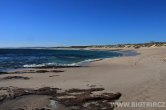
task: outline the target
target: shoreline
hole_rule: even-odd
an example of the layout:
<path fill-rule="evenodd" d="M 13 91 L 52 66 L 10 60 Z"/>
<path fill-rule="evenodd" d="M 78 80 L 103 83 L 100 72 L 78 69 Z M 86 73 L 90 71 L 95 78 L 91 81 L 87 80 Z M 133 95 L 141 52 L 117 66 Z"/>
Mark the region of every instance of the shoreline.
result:
<path fill-rule="evenodd" d="M 55 66 L 54 65 L 50 65 L 40 66 L 44 64 L 37 64 L 39 65 L 34 64 L 25 66 L 26 67 L 14 68 L 1 68 L 0 70 L 1 74 L 2 72 L 6 72 L 8 73 L 21 70 L 36 69 L 51 69 L 55 68 L 53 69 L 69 68 L 74 68 L 83 67 L 87 67 L 93 62 L 99 61 L 102 60 L 115 58 L 119 57 L 128 56 L 133 56 L 138 55 L 140 54 L 135 51 L 130 49 L 126 50 L 120 49 L 112 50 L 112 49 L 110 50 L 106 49 L 108 50 L 100 49 L 88 49 L 88 51 L 106 51 L 115 52 L 121 54 L 121 55 L 108 58 L 101 58 L 93 59 L 89 59 L 75 63 L 63 65 L 59 65 Z M 83 49 L 79 49 L 77 50 L 81 50 Z"/>
<path fill-rule="evenodd" d="M 164 96 L 166 89 L 164 86 L 166 83 L 165 79 L 166 77 L 166 63 L 164 59 L 166 58 L 166 48 L 149 48 L 133 49 L 140 55 L 133 56 L 129 56 L 117 57 L 109 59 L 106 59 L 90 63 L 89 67 L 75 68 L 69 68 L 55 69 L 57 70 L 61 70 L 65 72 L 56 72 L 58 73 L 51 72 L 43 73 L 39 73 L 33 74 L 35 73 L 21 74 L 8 74 L 0 75 L 0 79 L 7 76 L 19 76 L 30 77 L 30 79 L 28 80 L 15 79 L 7 80 L 0 81 L 0 87 L 9 87 L 9 86 L 21 88 L 32 88 L 36 89 L 44 87 L 53 87 L 59 88 L 63 90 L 67 90 L 73 88 L 83 89 L 87 89 L 96 87 L 96 88 L 100 87 L 106 89 L 103 91 L 113 93 L 118 92 L 122 93 L 121 99 L 117 100 L 122 102 L 129 101 L 127 102 L 136 101 L 134 102 L 143 101 L 158 101 L 162 102 L 162 101 L 166 102 L 166 98 L 162 96 Z M 131 110 L 134 108 L 117 108 L 114 110 Z M 148 108 L 145 110 L 155 110 L 155 108 Z M 144 108 L 139 108 L 140 110 L 144 110 Z M 164 110 L 165 108 L 158 109 Z M 128 49 L 124 49 L 125 52 Z M 50 70 L 52 69 L 47 69 Z"/>
<path fill-rule="evenodd" d="M 19 69 L 36 68 L 71 68 L 75 67 L 88 66 L 85 64 L 90 64 L 88 63 L 100 60 L 107 58 L 111 58 L 117 56 L 122 56 L 120 55 L 124 53 L 122 53 L 117 51 L 102 50 L 84 49 L 77 49 L 77 51 L 73 51 L 73 54 L 71 54 L 71 57 L 73 57 L 73 59 L 70 59 L 70 54 L 67 53 L 70 49 L 64 49 L 68 51 L 65 53 L 65 52 L 63 53 L 63 50 L 60 50 L 61 53 L 57 52 L 57 56 L 53 54 L 52 55 L 57 59 L 52 59 L 51 61 L 47 55 L 50 51 L 41 51 L 44 53 L 43 56 L 48 58 L 49 60 L 44 63 L 44 62 L 47 59 L 42 59 L 40 60 L 44 60 L 43 62 L 36 60 L 38 58 L 34 59 L 33 58 L 34 62 L 30 61 L 32 62 L 21 61 L 22 60 L 21 57 L 25 54 L 22 51 L 23 51 L 23 49 L 19 49 L 17 50 L 22 52 L 21 55 L 22 54 L 23 54 L 20 58 L 20 62 L 19 60 L 18 63 L 16 62 L 16 64 L 9 63 L 8 66 L 5 61 L 6 60 L 2 61 L 5 62 L 1 64 L 0 72 L 9 72 L 13 70 L 13 71 Z M 35 53 L 35 49 L 25 49 L 26 53 L 25 55 L 27 54 L 26 51 L 31 52 L 30 50 Z M 64 54 L 64 58 L 65 62 L 61 57 L 59 59 L 58 53 L 63 56 L 63 54 Z M 51 50 L 49 49 L 39 49 L 42 50 Z M 83 53 L 82 59 L 81 56 L 81 52 L 83 52 L 82 55 Z M 32 56 L 28 56 L 27 59 Z M 15 61 L 15 56 L 14 57 L 14 58 L 12 57 Z M 84 55 L 84 53 L 86 54 L 87 52 L 87 55 Z M 13 62 L 9 60 L 8 62 Z M 36 53 L 37 55 L 40 53 Z M 97 54 L 95 53 L 99 53 L 99 55 Z M 66 54 L 67 54 L 66 57 L 65 55 Z M 16 58 L 16 61 L 18 60 Z M 12 48 L 11 50 L 13 51 Z M 55 52 L 57 51 L 52 51 Z M 79 52 L 80 52 L 80 53 L 76 53 Z M 53 48 L 52 50 L 54 50 Z M 93 52 L 94 50 L 94 54 Z M 68 57 L 69 55 L 69 59 Z M 75 60 L 74 58 L 75 56 Z M 17 55 L 16 57 L 17 58 Z"/>
<path fill-rule="evenodd" d="M 51 69 L 55 68 L 57 69 L 66 68 L 70 68 L 85 67 L 89 67 L 87 66 L 91 64 L 90 63 L 97 61 L 104 60 L 102 59 L 106 59 L 115 58 L 113 57 L 109 57 L 111 58 L 100 58 L 92 59 L 88 59 L 78 62 L 77 62 L 70 64 L 64 64 L 60 65 L 62 64 L 57 65 L 51 64 L 52 65 L 47 64 L 49 65 L 45 64 L 27 64 L 26 66 L 26 64 L 22 67 L 18 68 L 20 67 L 16 68 L 0 68 L 0 72 L 2 73 L 3 71 L 4 73 L 7 72 L 7 73 L 10 72 L 8 73 L 13 72 L 19 70 L 35 69 Z M 93 49 L 88 49 L 88 51 L 106 51 L 115 52 L 121 54 L 120 56 L 115 56 L 115 57 L 128 56 L 133 56 L 138 54 L 135 52 L 130 51 L 132 50 L 125 51 L 127 52 L 116 50 L 106 50 L 100 49 L 102 50 L 96 49 L 97 50 Z M 76 49 L 79 50 L 84 50 L 82 49 Z M 70 49 L 69 49 L 67 50 L 72 50 Z M 47 50 L 46 48 L 45 50 Z M 87 50 L 86 48 L 85 50 Z"/>

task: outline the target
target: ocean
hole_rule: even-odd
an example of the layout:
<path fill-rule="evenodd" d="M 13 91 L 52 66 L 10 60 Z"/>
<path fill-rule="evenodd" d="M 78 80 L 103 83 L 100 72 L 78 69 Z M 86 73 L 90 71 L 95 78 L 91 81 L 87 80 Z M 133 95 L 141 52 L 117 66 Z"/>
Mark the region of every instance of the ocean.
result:
<path fill-rule="evenodd" d="M 122 54 L 118 52 L 113 51 L 109 51 L 91 50 L 63 50 L 55 49 L 57 50 L 41 49 L 0 49 L 0 68 L 1 70 L 5 69 L 20 68 L 36 67 L 53 66 L 76 66 L 86 62 L 89 62 L 94 61 L 99 59 L 110 58 L 120 56 L 122 56 Z"/>

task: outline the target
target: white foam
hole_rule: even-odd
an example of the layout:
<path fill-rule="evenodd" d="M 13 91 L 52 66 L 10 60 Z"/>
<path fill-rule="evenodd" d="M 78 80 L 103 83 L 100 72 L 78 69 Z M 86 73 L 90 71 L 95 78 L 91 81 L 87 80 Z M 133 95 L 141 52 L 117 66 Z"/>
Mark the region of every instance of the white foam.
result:
<path fill-rule="evenodd" d="M 70 66 L 68 67 L 73 66 L 81 66 L 81 64 L 91 62 L 98 61 L 102 59 L 88 59 L 80 62 L 68 64 L 64 64 L 50 63 L 36 64 L 27 64 L 22 66 L 25 68 L 29 68 L 38 67 L 51 66 Z"/>

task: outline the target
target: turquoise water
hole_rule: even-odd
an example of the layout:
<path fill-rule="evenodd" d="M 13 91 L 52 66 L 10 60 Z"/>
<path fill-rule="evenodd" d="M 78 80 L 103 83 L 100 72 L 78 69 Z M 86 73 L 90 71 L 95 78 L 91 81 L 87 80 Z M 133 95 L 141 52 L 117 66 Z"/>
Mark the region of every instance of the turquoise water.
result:
<path fill-rule="evenodd" d="M 39 49 L 0 49 L 0 69 L 9 68 L 20 68 L 35 67 L 54 66 L 75 66 L 85 62 L 94 61 L 99 59 L 116 57 L 119 56 L 123 55 L 122 54 L 117 52 L 111 51 L 104 51 L 86 50 L 57 50 Z"/>

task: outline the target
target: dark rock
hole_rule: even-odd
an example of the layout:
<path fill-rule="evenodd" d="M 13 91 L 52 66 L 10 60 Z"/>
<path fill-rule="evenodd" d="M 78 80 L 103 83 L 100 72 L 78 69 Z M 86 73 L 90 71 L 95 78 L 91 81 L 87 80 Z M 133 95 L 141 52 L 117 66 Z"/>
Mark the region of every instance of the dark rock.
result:
<path fill-rule="evenodd" d="M 13 94 L 11 94 L 11 98 L 14 98 L 26 95 L 34 94 L 34 90 L 27 89 L 17 88 L 18 89 L 13 89 Z"/>
<path fill-rule="evenodd" d="M 12 74 L 8 72 L 2 72 L 1 70 L 0 74 Z"/>
<path fill-rule="evenodd" d="M 105 89 L 103 88 L 91 88 L 89 89 L 70 89 L 65 92 L 71 93 L 78 92 L 90 92 L 99 91 L 103 91 Z"/>
<path fill-rule="evenodd" d="M 15 110 L 26 110 L 22 108 L 18 108 L 16 109 L 12 109 Z"/>
<path fill-rule="evenodd" d="M 101 109 L 110 110 L 114 110 L 112 109 L 116 106 L 113 106 L 109 103 L 119 99 L 121 97 L 121 93 L 102 93 L 101 91 L 105 90 L 103 88 L 99 88 L 81 89 L 70 89 L 63 92 L 57 91 L 61 89 L 55 88 L 46 87 L 35 90 L 33 89 L 13 88 L 0 88 L 0 90 L 6 90 L 8 91 L 10 95 L 9 96 L 10 99 L 13 99 L 21 96 L 33 94 L 31 95 L 45 95 L 52 96 L 51 100 L 55 100 L 67 107 L 72 109 L 73 110 L 103 110 Z M 1 102 L 5 100 L 6 98 L 5 94 L 4 96 L 1 96 L 0 99 Z M 48 110 L 50 109 L 44 108 L 37 108 L 34 110 Z M 99 92 L 98 94 L 94 94 L 93 92 Z M 87 104 L 86 106 L 84 105 Z"/>
<path fill-rule="evenodd" d="M 34 72 L 39 73 L 45 73 L 50 71 L 44 70 L 37 70 Z"/>
<path fill-rule="evenodd" d="M 62 70 L 51 70 L 53 71 L 49 71 L 52 72 L 56 73 L 59 72 L 65 72 Z"/>
<path fill-rule="evenodd" d="M 41 88 L 37 90 L 34 91 L 36 91 L 35 94 L 40 95 L 54 95 L 58 92 L 56 91 L 60 89 L 56 88 L 44 87 L 45 88 Z"/>
<path fill-rule="evenodd" d="M 35 110 L 50 110 L 52 109 L 46 108 L 35 108 Z"/>
<path fill-rule="evenodd" d="M 0 102 L 4 101 L 7 97 L 7 95 L 1 95 L 0 98 Z"/>
<path fill-rule="evenodd" d="M 54 77 L 59 76 L 61 75 L 52 75 L 48 77 Z"/>
<path fill-rule="evenodd" d="M 45 70 L 37 70 L 32 73 L 43 73 L 52 72 L 56 73 L 61 72 L 65 72 L 61 70 L 49 70 L 51 71 Z"/>
<path fill-rule="evenodd" d="M 6 80 L 9 79 L 20 79 L 29 80 L 30 78 L 29 77 L 17 76 L 8 76 L 3 78 L 1 78 Z"/>

